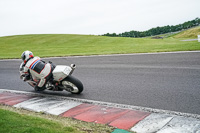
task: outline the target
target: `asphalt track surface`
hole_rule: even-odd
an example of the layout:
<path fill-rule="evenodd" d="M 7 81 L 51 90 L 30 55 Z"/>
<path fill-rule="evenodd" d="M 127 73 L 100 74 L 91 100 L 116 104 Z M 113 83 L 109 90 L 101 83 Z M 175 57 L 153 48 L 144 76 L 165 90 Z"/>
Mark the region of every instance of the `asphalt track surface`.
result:
<path fill-rule="evenodd" d="M 91 100 L 109 102 L 130 105 L 161 109 L 196 114 L 200 114 L 200 50 L 195 52 L 183 52 L 169 53 L 147 54 L 114 55 L 105 56 L 73 57 L 43 59 L 46 61 L 51 61 L 56 64 L 65 65 L 69 65 L 73 63 L 77 65 L 77 67 L 73 74 L 76 77 L 82 81 L 84 86 L 84 90 L 82 94 L 78 95 L 74 95 L 67 92 L 57 92 L 45 91 L 44 93 L 55 95 L 60 95 L 68 97 L 72 97 Z M 19 79 L 19 74 L 18 70 L 21 60 L 0 60 L 0 89 L 6 89 L 17 90 L 33 92 L 33 88 Z"/>

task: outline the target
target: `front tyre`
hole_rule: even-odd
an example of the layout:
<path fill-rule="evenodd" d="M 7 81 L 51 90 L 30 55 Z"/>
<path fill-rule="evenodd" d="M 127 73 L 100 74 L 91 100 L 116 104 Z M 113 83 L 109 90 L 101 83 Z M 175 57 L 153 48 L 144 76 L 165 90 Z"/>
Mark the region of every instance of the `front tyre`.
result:
<path fill-rule="evenodd" d="M 80 94 L 83 90 L 83 83 L 82 85 L 81 81 L 70 75 L 67 77 L 61 82 L 62 86 L 63 87 L 59 87 L 70 92 L 73 94 Z"/>

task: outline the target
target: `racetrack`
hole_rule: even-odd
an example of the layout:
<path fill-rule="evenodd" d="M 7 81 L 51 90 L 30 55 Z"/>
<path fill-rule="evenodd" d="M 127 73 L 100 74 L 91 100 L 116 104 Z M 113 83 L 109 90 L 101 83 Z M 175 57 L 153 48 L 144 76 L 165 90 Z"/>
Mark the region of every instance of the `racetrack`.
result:
<path fill-rule="evenodd" d="M 200 52 L 186 52 L 170 53 L 148 54 L 113 55 L 107 56 L 76 57 L 57 58 L 45 59 L 45 61 L 50 60 L 56 64 L 71 65 L 69 64 L 74 63 L 78 66 L 73 75 L 82 81 L 85 89 L 81 95 L 73 95 L 67 92 L 43 92 L 58 95 L 63 95 L 71 97 L 101 101 L 125 104 L 146 107 L 169 110 L 188 113 L 200 114 Z M 20 60 L 2 60 L 0 63 L 0 88 L 5 89 L 33 91 L 33 89 L 25 83 L 19 79 L 19 74 L 18 69 L 21 62 Z"/>

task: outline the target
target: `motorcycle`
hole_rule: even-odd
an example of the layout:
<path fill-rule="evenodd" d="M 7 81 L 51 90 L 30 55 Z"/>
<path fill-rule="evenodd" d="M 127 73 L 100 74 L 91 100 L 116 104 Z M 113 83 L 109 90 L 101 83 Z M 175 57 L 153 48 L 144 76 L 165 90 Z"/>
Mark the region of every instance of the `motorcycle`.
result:
<path fill-rule="evenodd" d="M 65 90 L 72 93 L 73 94 L 80 94 L 83 90 L 83 85 L 81 81 L 76 78 L 72 76 L 73 71 L 75 70 L 76 66 L 75 64 L 71 64 L 70 66 L 63 65 L 59 65 L 55 66 L 50 62 L 54 67 L 54 71 L 53 69 L 52 74 L 53 75 L 50 79 L 45 85 L 45 88 L 48 90 L 57 91 L 61 91 Z M 29 76 L 30 76 L 28 80 L 25 80 L 30 86 L 35 87 L 39 81 L 35 80 L 34 81 L 30 74 Z M 23 70 L 24 69 L 22 65 L 20 67 L 19 73 L 20 71 L 20 78 L 22 79 L 26 77 L 28 75 L 24 73 Z"/>

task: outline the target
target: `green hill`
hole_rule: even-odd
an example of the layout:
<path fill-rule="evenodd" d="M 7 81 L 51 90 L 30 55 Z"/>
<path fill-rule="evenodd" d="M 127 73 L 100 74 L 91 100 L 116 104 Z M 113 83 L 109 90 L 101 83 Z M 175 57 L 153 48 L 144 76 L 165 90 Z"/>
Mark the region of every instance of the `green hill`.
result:
<path fill-rule="evenodd" d="M 182 39 L 176 38 L 153 39 L 149 38 L 136 38 L 114 37 L 99 36 L 89 35 L 81 35 L 59 34 L 39 34 L 37 35 L 20 35 L 12 36 L 0 37 L 0 59 L 11 58 L 20 58 L 21 54 L 24 50 L 30 50 L 36 55 L 42 57 L 63 56 L 86 55 L 112 54 L 138 53 L 157 52 L 179 51 L 196 50 L 200 50 L 200 44 L 196 41 L 191 42 L 187 42 L 179 41 Z"/>
<path fill-rule="evenodd" d="M 197 35 L 200 35 L 200 26 L 197 27 L 193 28 L 192 28 L 181 32 L 173 36 L 175 38 L 197 38 Z"/>

